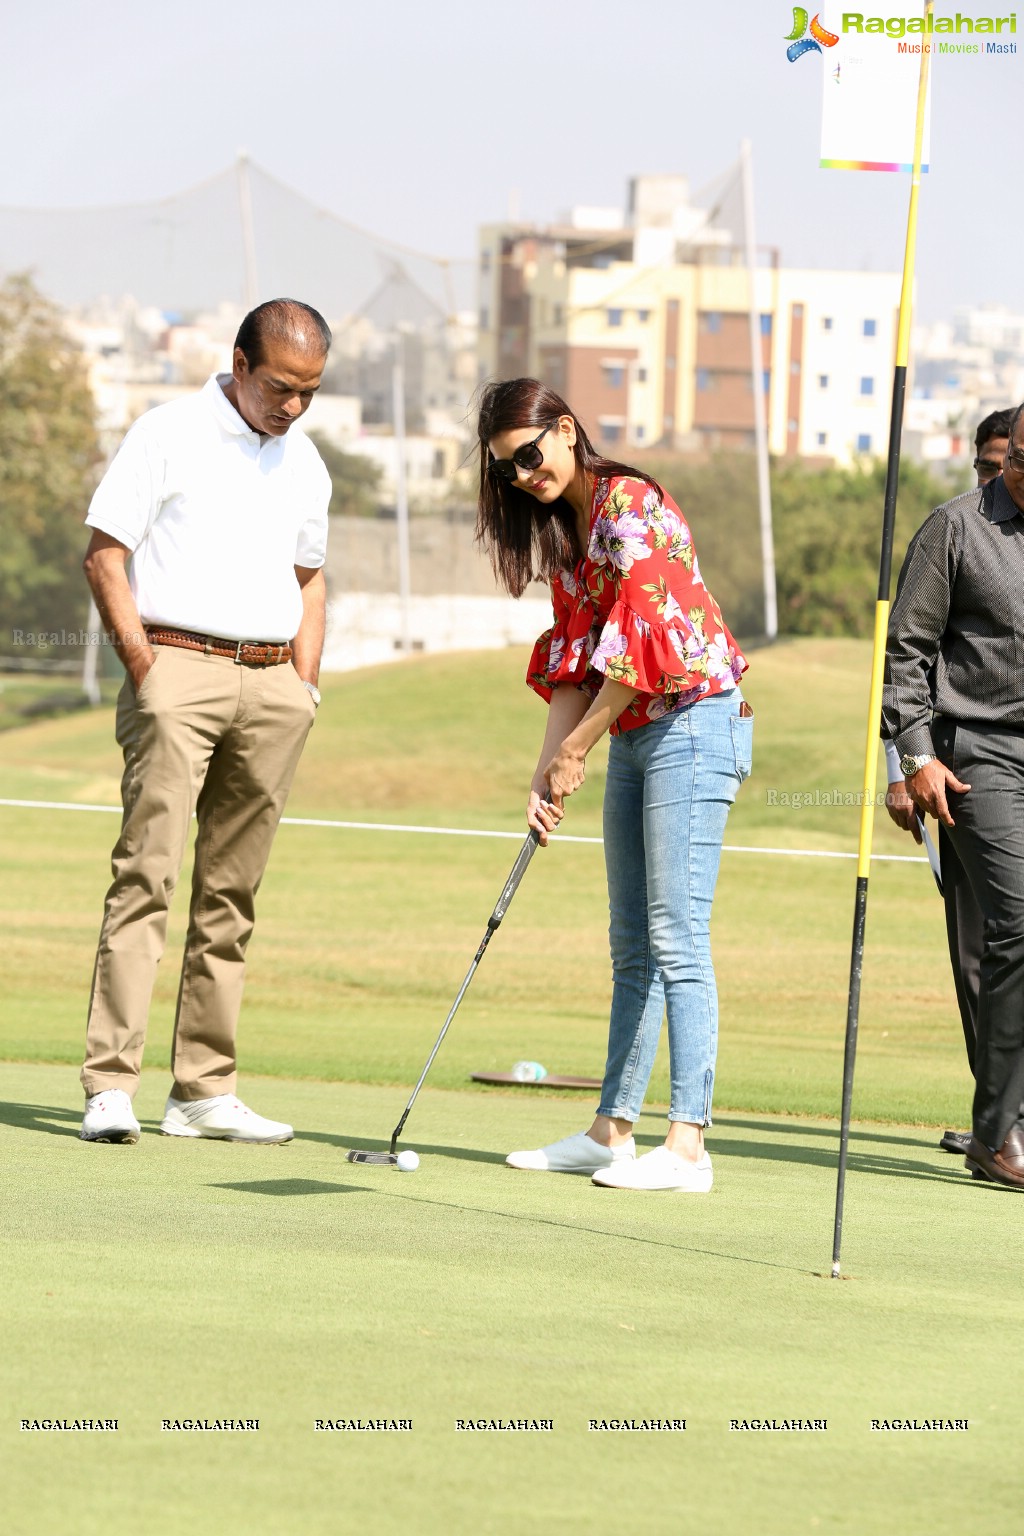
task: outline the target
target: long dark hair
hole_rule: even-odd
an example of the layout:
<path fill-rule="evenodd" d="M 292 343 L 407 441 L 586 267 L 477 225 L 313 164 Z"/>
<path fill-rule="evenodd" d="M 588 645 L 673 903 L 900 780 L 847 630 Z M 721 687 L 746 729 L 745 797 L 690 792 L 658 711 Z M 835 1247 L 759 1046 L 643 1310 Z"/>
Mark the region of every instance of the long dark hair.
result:
<path fill-rule="evenodd" d="M 543 427 L 566 415 L 572 417 L 576 431 L 574 451 L 577 466 L 594 479 L 627 475 L 641 480 L 663 495 L 660 487 L 647 474 L 598 454 L 573 410 L 553 389 L 532 377 L 487 383 L 481 390 L 477 428 L 480 452 L 480 475 L 476 537 L 489 556 L 496 576 L 509 593 L 518 598 L 535 576 L 548 580 L 558 569 L 573 568 L 584 552 L 579 545 L 574 509 L 562 498 L 545 506 L 507 480 L 489 472 L 489 441 L 505 431 Z"/>

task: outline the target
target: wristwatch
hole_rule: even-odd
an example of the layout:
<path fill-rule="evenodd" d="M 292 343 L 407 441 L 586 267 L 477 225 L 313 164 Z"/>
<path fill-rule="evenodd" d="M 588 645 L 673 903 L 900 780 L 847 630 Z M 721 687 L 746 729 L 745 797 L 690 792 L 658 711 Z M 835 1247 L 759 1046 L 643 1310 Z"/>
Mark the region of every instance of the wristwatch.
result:
<path fill-rule="evenodd" d="M 934 754 L 924 753 L 915 756 L 907 754 L 900 759 L 900 769 L 906 778 L 912 777 L 923 767 L 934 760 Z"/>
<path fill-rule="evenodd" d="M 319 707 L 321 700 L 321 695 L 317 687 L 313 683 L 301 678 L 302 685 L 306 688 L 313 700 L 315 706 Z"/>

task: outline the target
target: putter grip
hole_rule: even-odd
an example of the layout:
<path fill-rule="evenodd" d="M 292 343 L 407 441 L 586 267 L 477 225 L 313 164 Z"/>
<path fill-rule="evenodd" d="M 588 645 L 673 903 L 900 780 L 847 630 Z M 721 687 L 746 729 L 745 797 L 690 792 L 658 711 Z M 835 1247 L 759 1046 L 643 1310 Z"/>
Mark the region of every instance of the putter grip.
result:
<path fill-rule="evenodd" d="M 488 923 L 488 928 L 492 931 L 497 928 L 504 916 L 539 843 L 539 834 L 535 829 L 531 829 L 522 847 Z"/>

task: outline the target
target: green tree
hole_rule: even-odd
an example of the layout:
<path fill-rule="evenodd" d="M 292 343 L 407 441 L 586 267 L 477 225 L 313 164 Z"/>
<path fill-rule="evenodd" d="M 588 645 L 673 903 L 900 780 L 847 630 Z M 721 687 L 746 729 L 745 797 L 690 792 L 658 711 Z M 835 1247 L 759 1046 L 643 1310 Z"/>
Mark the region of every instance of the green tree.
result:
<path fill-rule="evenodd" d="M 317 447 L 331 478 L 332 494 L 329 509 L 330 514 L 369 517 L 376 516 L 380 503 L 379 487 L 382 476 L 381 468 L 372 461 L 361 456 L 344 452 L 321 433 L 311 432 L 310 437 Z"/>
<path fill-rule="evenodd" d="M 14 275 L 0 285 L 0 654 L 24 656 L 27 634 L 73 632 L 85 625 L 89 596 L 81 566 L 86 541 L 83 522 L 99 459 L 93 403 L 82 360 L 64 332 L 59 310 L 41 294 L 27 275 Z M 50 645 L 39 649 L 51 655 L 69 648 Z"/>
<path fill-rule="evenodd" d="M 820 468 L 798 460 L 773 463 L 771 471 L 772 512 L 780 634 L 870 637 L 873 631 L 886 467 L 881 461 L 847 468 Z M 762 563 L 755 462 L 752 455 L 733 454 L 702 462 L 675 456 L 645 458 L 642 466 L 664 485 L 691 522 L 702 573 L 735 636 L 750 639 L 763 632 L 764 617 Z M 931 510 L 959 490 L 907 460 L 901 466 L 893 555 L 893 589 L 909 540 Z"/>
<path fill-rule="evenodd" d="M 886 468 L 881 460 L 851 468 L 813 469 L 798 461 L 773 466 L 772 493 L 780 634 L 870 637 L 873 631 L 878 575 Z M 892 591 L 910 539 L 931 510 L 960 489 L 938 480 L 912 461 L 901 465 L 895 524 Z"/>

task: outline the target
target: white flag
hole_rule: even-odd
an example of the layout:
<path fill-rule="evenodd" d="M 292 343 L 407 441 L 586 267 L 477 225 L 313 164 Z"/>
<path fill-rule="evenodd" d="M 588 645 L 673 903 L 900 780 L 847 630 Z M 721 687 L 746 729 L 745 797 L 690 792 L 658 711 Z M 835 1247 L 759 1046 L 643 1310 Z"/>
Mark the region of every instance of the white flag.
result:
<path fill-rule="evenodd" d="M 880 18 L 841 9 L 833 4 L 808 21 L 806 37 L 817 44 L 823 58 L 823 100 L 820 163 L 823 168 L 910 172 L 913 167 L 918 91 L 923 49 L 933 53 L 937 40 L 934 32 L 927 30 L 924 15 Z M 929 170 L 930 72 L 922 151 L 922 171 Z M 886 31 L 865 31 L 868 22 L 886 27 Z M 800 18 L 794 17 L 794 31 Z"/>

